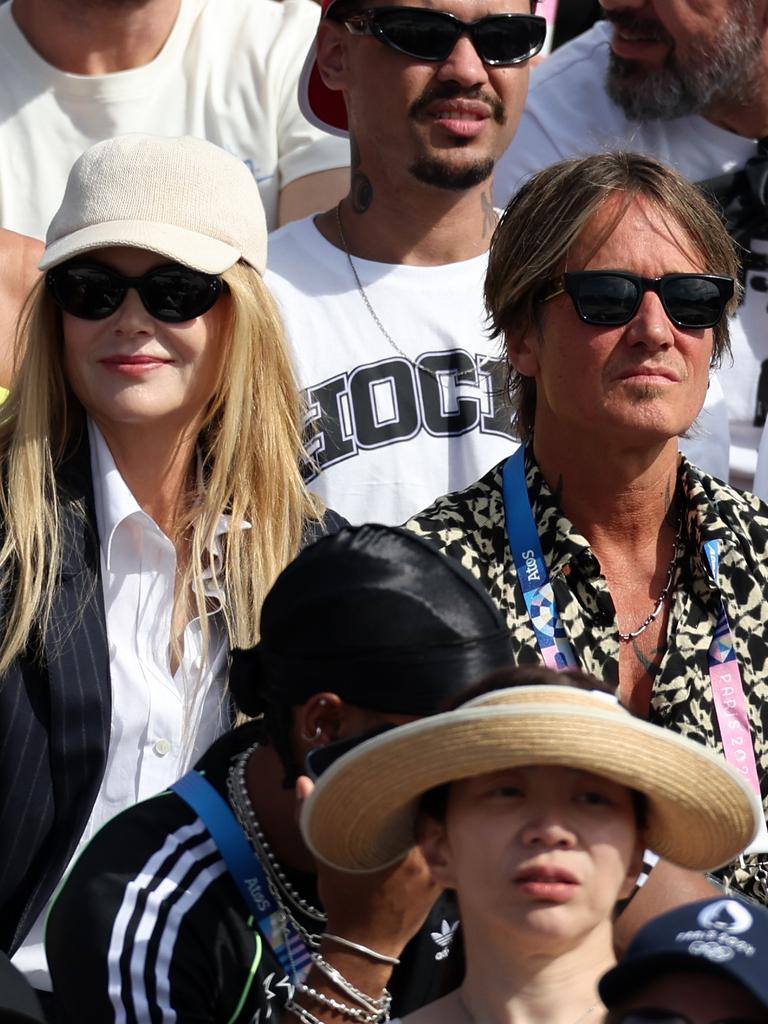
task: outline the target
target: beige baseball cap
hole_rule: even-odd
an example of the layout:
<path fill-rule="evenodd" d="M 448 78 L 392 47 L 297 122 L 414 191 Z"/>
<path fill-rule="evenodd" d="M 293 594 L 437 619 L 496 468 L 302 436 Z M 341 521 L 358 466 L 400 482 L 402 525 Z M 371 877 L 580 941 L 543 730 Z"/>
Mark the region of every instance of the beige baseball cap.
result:
<path fill-rule="evenodd" d="M 150 250 L 182 264 L 207 273 L 220 274 L 241 259 L 262 274 L 266 266 L 267 232 L 265 215 L 258 187 L 250 171 L 239 158 L 200 138 L 129 134 L 98 142 L 83 153 L 71 169 L 61 204 L 47 231 L 46 246 L 39 267 L 43 271 L 77 256 L 105 246 L 127 246 Z"/>

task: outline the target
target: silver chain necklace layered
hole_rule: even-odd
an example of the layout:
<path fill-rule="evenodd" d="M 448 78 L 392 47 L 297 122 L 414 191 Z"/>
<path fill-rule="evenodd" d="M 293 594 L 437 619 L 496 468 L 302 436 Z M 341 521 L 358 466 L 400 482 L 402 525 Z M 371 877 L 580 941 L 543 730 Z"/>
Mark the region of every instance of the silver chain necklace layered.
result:
<path fill-rule="evenodd" d="M 678 556 L 678 551 L 682 528 L 682 515 L 679 519 L 673 547 L 673 552 L 664 586 L 651 613 L 646 618 L 635 631 L 624 633 L 619 631 L 618 635 L 621 642 L 628 643 L 642 634 L 657 618 L 670 592 Z"/>
<path fill-rule="evenodd" d="M 325 913 L 304 898 L 286 876 L 266 837 L 256 816 L 248 794 L 246 778 L 246 769 L 249 758 L 259 744 L 255 744 L 234 760 L 227 777 L 227 790 L 230 802 L 241 826 L 244 830 L 255 853 L 264 868 L 270 889 L 283 914 L 288 918 L 310 947 L 315 947 L 319 942 L 319 937 L 307 931 L 296 918 L 289 905 L 309 918 L 323 925 L 328 921 Z"/>

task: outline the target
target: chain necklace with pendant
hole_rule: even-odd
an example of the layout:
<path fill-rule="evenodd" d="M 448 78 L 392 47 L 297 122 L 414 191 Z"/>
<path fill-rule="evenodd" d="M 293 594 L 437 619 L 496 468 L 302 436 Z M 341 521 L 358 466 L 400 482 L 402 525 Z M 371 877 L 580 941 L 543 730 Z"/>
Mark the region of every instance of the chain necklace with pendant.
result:
<path fill-rule="evenodd" d="M 664 603 L 669 595 L 677 562 L 679 545 L 682 529 L 682 516 L 680 516 L 674 541 L 672 558 L 669 565 L 665 584 L 652 611 L 636 630 L 624 634 L 619 630 L 619 640 L 624 643 L 629 643 L 643 633 L 656 619 L 660 613 Z"/>

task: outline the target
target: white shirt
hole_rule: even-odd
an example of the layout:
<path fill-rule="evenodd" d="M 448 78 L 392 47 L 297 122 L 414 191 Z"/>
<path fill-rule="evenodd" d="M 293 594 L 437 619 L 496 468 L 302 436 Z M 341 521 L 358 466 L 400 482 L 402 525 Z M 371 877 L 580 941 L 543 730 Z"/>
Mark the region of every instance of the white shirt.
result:
<path fill-rule="evenodd" d="M 349 142 L 310 125 L 299 110 L 297 88 L 303 62 L 315 35 L 320 6 L 307 0 L 181 0 L 179 15 L 163 47 L 149 64 L 110 74 L 83 75 L 64 72 L 44 61 L 15 24 L 12 3 L 0 4 L 0 226 L 41 238 L 61 201 L 69 169 L 81 152 L 102 139 L 133 132 L 170 136 L 191 135 L 207 139 L 244 160 L 259 185 L 269 226 L 276 225 L 279 190 L 303 176 L 349 164 Z"/>
<path fill-rule="evenodd" d="M 291 344 L 297 378 L 306 394 L 311 432 L 310 451 L 320 471 L 310 486 L 328 505 L 352 522 L 402 523 L 443 494 L 466 487 L 518 447 L 511 435 L 510 413 L 500 395 L 505 367 L 501 342 L 489 339 L 482 293 L 488 253 L 464 261 L 436 266 L 393 265 L 354 257 L 354 263 L 370 304 L 397 348 L 383 336 L 360 294 L 346 254 L 326 240 L 309 217 L 287 225 L 270 235 L 266 283 L 279 302 Z M 432 372 L 418 372 L 417 364 L 431 368 Z"/>
<path fill-rule="evenodd" d="M 210 598 L 208 659 L 202 665 L 202 629 L 198 617 L 187 623 L 183 633 L 183 658 L 174 674 L 170 668 L 170 643 L 176 568 L 175 546 L 137 502 L 122 477 L 101 432 L 90 420 L 88 426 L 109 655 L 112 698 L 110 738 L 105 773 L 88 822 L 72 859 L 72 863 L 97 831 L 121 810 L 169 788 L 229 725 L 225 697 L 228 647 L 216 577 L 221 558 L 218 543 L 211 554 L 212 569 L 206 572 L 206 595 Z M 42 941 L 47 906 L 12 960 L 36 988 L 51 989 Z M 229 531 L 229 517 L 221 516 L 216 538 Z"/>

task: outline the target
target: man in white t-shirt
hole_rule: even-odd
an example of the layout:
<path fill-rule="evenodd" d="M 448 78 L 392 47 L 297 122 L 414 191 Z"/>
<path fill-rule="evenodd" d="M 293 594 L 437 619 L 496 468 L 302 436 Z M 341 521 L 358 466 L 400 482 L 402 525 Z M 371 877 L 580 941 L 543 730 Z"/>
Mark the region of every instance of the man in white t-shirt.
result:
<path fill-rule="evenodd" d="M 482 291 L 489 241 L 497 219 L 490 199 L 493 167 L 515 131 L 527 88 L 527 59 L 542 45 L 546 25 L 527 0 L 442 0 L 434 7 L 416 10 L 403 0 L 382 15 L 364 11 L 362 0 L 325 0 L 316 48 L 309 55 L 302 80 L 302 101 L 306 114 L 335 134 L 349 134 L 352 146 L 352 181 L 348 197 L 324 214 L 289 225 L 270 237 L 267 282 L 282 306 L 309 409 L 313 488 L 349 521 L 402 522 L 445 491 L 466 485 L 514 449 L 509 413 L 502 398 L 500 346 L 487 339 Z M 518 15 L 482 26 L 479 33 L 462 32 L 455 19 L 472 22 L 490 15 Z M 494 62 L 498 44 L 520 60 L 505 66 Z M 500 35 L 485 34 L 495 24 Z"/>
<path fill-rule="evenodd" d="M 78 155 L 98 140 L 131 132 L 178 136 L 188 134 L 206 138 L 243 159 L 258 182 L 270 227 L 321 208 L 344 192 L 348 179 L 349 146 L 310 125 L 297 109 L 296 88 L 301 65 L 317 25 L 318 7 L 307 0 L 78 0 L 17 0 L 0 6 L 0 226 L 41 239 L 62 197 L 68 172 Z"/>
<path fill-rule="evenodd" d="M 527 104 L 515 141 L 499 163 L 494 200 L 503 207 L 526 176 L 561 159 L 602 150 L 630 149 L 651 155 L 677 168 L 693 181 L 704 181 L 740 168 L 757 153 L 755 141 L 768 135 L 768 42 L 765 3 L 759 0 L 601 0 L 606 20 L 555 52 L 533 75 Z M 714 378 L 697 442 L 705 444 L 703 456 L 688 444 L 687 454 L 714 475 L 718 475 L 718 435 L 724 437 L 717 421 L 719 391 L 724 392 L 730 423 L 730 463 L 732 483 L 750 487 L 755 468 L 756 454 L 768 404 L 768 259 L 768 229 L 764 237 L 751 239 L 753 258 L 746 273 L 745 299 L 731 331 L 733 355 Z"/>

